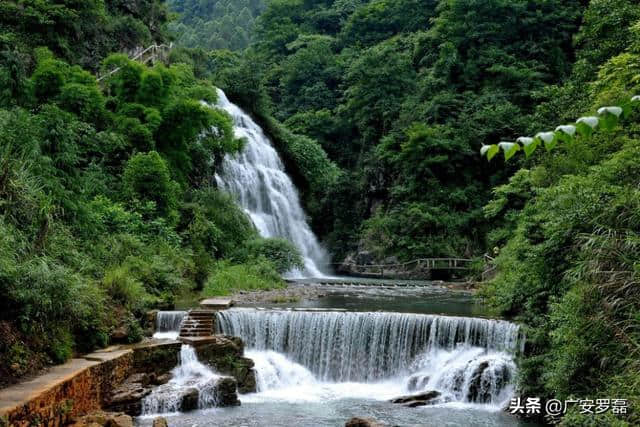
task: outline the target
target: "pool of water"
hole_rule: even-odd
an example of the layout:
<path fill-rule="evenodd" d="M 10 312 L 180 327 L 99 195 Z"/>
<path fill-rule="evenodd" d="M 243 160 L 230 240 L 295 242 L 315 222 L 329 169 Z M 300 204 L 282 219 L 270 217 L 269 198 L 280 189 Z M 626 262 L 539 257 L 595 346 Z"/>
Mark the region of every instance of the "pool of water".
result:
<path fill-rule="evenodd" d="M 242 406 L 233 408 L 218 408 L 183 414 L 178 414 L 166 417 L 170 426 L 187 426 L 191 427 L 204 426 L 239 427 L 243 426 L 288 427 L 331 427 L 344 426 L 345 422 L 354 416 L 369 417 L 385 422 L 390 426 L 459 427 L 500 427 L 528 425 L 505 413 L 493 410 L 484 410 L 462 406 L 455 408 L 450 406 L 438 407 L 404 408 L 389 403 L 362 398 L 333 400 L 320 402 L 292 402 L 256 396 L 246 398 L 241 396 Z M 151 426 L 153 417 L 138 419 L 138 425 Z"/>
<path fill-rule="evenodd" d="M 238 304 L 242 306 L 274 308 L 309 308 L 313 309 L 332 308 L 345 309 L 349 311 L 384 311 L 426 314 L 439 314 L 453 316 L 482 317 L 490 317 L 487 309 L 471 291 L 451 289 L 436 283 L 426 285 L 422 287 L 409 287 L 387 288 L 377 284 L 371 284 L 367 286 L 343 286 L 310 284 L 296 282 L 289 286 L 303 286 L 312 287 L 319 290 L 324 296 L 318 299 L 302 300 L 292 303 L 264 303 Z M 367 282 L 372 283 L 370 278 Z"/>

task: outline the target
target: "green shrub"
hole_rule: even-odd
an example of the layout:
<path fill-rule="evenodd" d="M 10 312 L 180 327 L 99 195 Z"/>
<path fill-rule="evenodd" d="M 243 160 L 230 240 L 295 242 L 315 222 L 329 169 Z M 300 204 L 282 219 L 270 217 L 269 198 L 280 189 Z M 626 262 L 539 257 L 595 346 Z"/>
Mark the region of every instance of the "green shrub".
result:
<path fill-rule="evenodd" d="M 304 264 L 303 259 L 298 249 L 291 243 L 285 239 L 279 238 L 258 238 L 249 241 L 246 245 L 246 252 L 249 260 L 264 258 L 270 261 L 278 273 L 284 273 L 292 270 L 296 268 L 303 268 Z"/>
<path fill-rule="evenodd" d="M 127 332 L 127 337 L 126 339 L 127 343 L 135 343 L 141 341 L 144 336 L 144 332 L 139 322 L 136 318 L 132 316 L 128 316 L 125 324 Z"/>
<path fill-rule="evenodd" d="M 106 292 L 112 299 L 115 302 L 135 312 L 142 312 L 149 300 L 149 296 L 141 282 L 135 279 L 131 271 L 125 267 L 121 266 L 107 271 L 102 280 L 102 285 Z"/>
<path fill-rule="evenodd" d="M 245 264 L 231 265 L 230 263 L 222 261 L 217 264 L 214 271 L 208 280 L 202 292 L 203 297 L 223 295 L 227 295 L 240 290 L 266 290 L 280 288 L 286 286 L 278 273 L 270 262 L 263 258 Z"/>
<path fill-rule="evenodd" d="M 245 213 L 240 209 L 231 196 L 214 188 L 209 187 L 196 191 L 193 195 L 193 202 L 184 206 L 182 216 L 185 223 L 181 227 L 185 229 L 185 235 L 195 247 L 200 247 L 208 253 L 218 258 L 228 258 L 237 254 L 239 248 L 243 247 L 246 241 L 256 238 L 258 234 L 253 224 Z"/>
<path fill-rule="evenodd" d="M 68 65 L 61 61 L 52 59 L 48 59 L 41 62 L 36 69 L 31 78 L 35 95 L 39 101 L 44 102 L 60 94 L 62 88 L 65 82 L 65 78 L 68 70 Z"/>
<path fill-rule="evenodd" d="M 124 193 L 128 195 L 130 199 L 153 201 L 156 205 L 159 214 L 171 220 L 175 219 L 177 215 L 176 211 L 178 186 L 175 182 L 171 180 L 170 173 L 166 163 L 157 152 L 153 151 L 147 153 L 139 153 L 130 158 L 125 169 L 123 176 Z"/>
<path fill-rule="evenodd" d="M 55 328 L 55 327 L 49 331 L 48 347 L 47 352 L 54 363 L 58 364 L 63 363 L 71 357 L 73 353 L 73 339 L 71 333 L 65 328 Z"/>
<path fill-rule="evenodd" d="M 77 115 L 82 120 L 91 123 L 101 124 L 105 118 L 105 113 L 104 98 L 96 85 L 86 85 L 75 83 L 71 83 L 63 86 L 60 91 L 58 98 L 59 105 L 64 109 Z"/>

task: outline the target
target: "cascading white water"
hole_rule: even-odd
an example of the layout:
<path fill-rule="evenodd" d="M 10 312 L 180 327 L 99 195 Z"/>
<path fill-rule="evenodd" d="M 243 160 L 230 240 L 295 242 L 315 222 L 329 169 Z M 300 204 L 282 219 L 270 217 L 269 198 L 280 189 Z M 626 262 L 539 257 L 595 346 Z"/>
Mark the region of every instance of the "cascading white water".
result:
<path fill-rule="evenodd" d="M 278 388 L 295 388 L 294 395 L 300 394 L 301 383 L 305 390 L 315 393 L 323 387 L 330 387 L 332 395 L 354 397 L 354 393 L 373 393 L 382 398 L 389 398 L 399 394 L 431 390 L 441 391 L 443 401 L 477 403 L 499 405 L 510 397 L 516 369 L 513 357 L 523 343 L 518 326 L 504 321 L 485 319 L 394 313 L 306 312 L 235 309 L 217 313 L 217 323 L 220 332 L 242 337 L 256 364 L 259 391 L 275 393 Z"/>
<path fill-rule="evenodd" d="M 156 318 L 156 330 L 152 338 L 163 339 L 176 339 L 179 334 L 182 322 L 187 313 L 184 311 L 158 311 Z"/>
<path fill-rule="evenodd" d="M 184 344 L 181 348 L 179 364 L 172 372 L 172 378 L 169 382 L 154 389 L 152 393 L 145 397 L 142 403 L 142 414 L 147 415 L 178 412 L 184 409 L 186 399 L 196 403 L 192 409 L 204 409 L 216 406 L 216 384 L 221 377 L 206 366 L 199 362 L 194 348 Z"/>
<path fill-rule="evenodd" d="M 218 107 L 229 113 L 233 120 L 235 135 L 246 139 L 246 144 L 242 152 L 235 156 L 227 155 L 222 164 L 221 172 L 215 176 L 218 186 L 233 194 L 240 205 L 247 213 L 263 237 L 279 237 L 287 239 L 299 249 L 304 259 L 304 270 L 291 273 L 307 277 L 325 277 L 324 271 L 328 261 L 327 254 L 310 228 L 300 203 L 298 193 L 291 180 L 285 172 L 281 159 L 262 129 L 245 113 L 237 106 L 229 101 L 223 91 L 218 89 Z"/>

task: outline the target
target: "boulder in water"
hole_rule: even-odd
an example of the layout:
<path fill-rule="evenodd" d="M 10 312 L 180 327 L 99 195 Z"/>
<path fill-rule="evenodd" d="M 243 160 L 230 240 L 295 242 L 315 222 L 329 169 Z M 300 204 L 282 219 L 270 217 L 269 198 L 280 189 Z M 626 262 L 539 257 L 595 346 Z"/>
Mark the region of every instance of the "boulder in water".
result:
<path fill-rule="evenodd" d="M 507 386 L 511 379 L 511 372 L 507 364 L 490 363 L 487 361 L 482 361 L 473 371 L 470 378 L 466 397 L 468 401 L 479 403 L 489 403 L 500 390 Z"/>
<path fill-rule="evenodd" d="M 221 407 L 236 406 L 241 405 L 237 395 L 236 390 L 236 380 L 231 377 L 221 377 L 217 382 L 215 388 L 215 393 L 217 406 Z"/>
<path fill-rule="evenodd" d="M 434 400 L 440 397 L 441 393 L 437 391 L 428 391 L 430 392 L 421 393 L 412 395 L 402 396 L 393 399 L 389 402 L 396 404 L 401 404 L 408 407 L 412 407 L 423 406 L 435 403 Z"/>
<path fill-rule="evenodd" d="M 151 382 L 155 385 L 162 385 L 167 383 L 171 380 L 172 376 L 172 374 L 171 373 L 167 373 L 165 374 L 159 375 L 155 377 L 154 381 Z"/>
<path fill-rule="evenodd" d="M 243 357 L 244 349 L 244 342 L 240 338 L 231 336 L 217 335 L 200 344 L 194 344 L 195 349 L 199 360 L 203 363 L 211 367 L 216 371 L 222 374 L 234 377 L 237 383 L 237 388 L 240 393 L 251 393 L 256 391 L 256 382 L 254 366 L 254 362 L 249 358 Z"/>
<path fill-rule="evenodd" d="M 180 410 L 184 412 L 190 411 L 198 409 L 199 403 L 199 391 L 196 387 L 188 388 L 182 392 Z"/>
<path fill-rule="evenodd" d="M 154 419 L 152 427 L 168 427 L 168 423 L 165 417 L 158 417 Z"/>
<path fill-rule="evenodd" d="M 244 344 L 240 338 L 222 335 L 217 335 L 209 338 L 205 341 L 191 343 L 195 349 L 198 359 L 203 363 L 211 365 L 218 363 L 220 359 L 229 358 L 242 357 L 244 350 Z"/>
<path fill-rule="evenodd" d="M 367 417 L 368 418 L 360 417 L 354 417 L 345 423 L 345 427 L 384 427 L 384 425 L 373 418 Z"/>
<path fill-rule="evenodd" d="M 117 413 L 98 411 L 75 419 L 68 425 L 72 427 L 133 427 L 133 420 L 131 416 L 121 413 Z"/>
<path fill-rule="evenodd" d="M 149 381 L 139 375 L 134 375 L 117 388 L 113 390 L 111 394 L 106 400 L 105 407 L 111 410 L 123 412 L 131 416 L 137 416 L 141 414 L 142 410 L 142 399 L 151 393 L 151 388 L 147 386 Z M 142 381 L 146 381 L 145 385 Z"/>
<path fill-rule="evenodd" d="M 485 402 L 490 400 L 491 396 L 487 394 L 485 389 L 482 385 L 483 379 L 482 380 L 483 374 L 489 366 L 489 362 L 484 361 L 473 371 L 469 385 L 467 396 L 467 400 L 473 402 Z"/>

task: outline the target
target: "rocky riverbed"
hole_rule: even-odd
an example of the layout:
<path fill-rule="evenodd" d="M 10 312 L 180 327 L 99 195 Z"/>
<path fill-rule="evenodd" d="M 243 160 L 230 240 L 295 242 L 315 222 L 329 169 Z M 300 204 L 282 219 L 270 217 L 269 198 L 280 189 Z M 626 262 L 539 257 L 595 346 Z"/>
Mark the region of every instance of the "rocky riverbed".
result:
<path fill-rule="evenodd" d="M 235 303 L 240 305 L 264 303 L 276 304 L 281 303 L 292 303 L 304 300 L 315 300 L 326 296 L 329 291 L 319 286 L 311 285 L 302 286 L 294 284 L 289 284 L 284 288 L 265 291 L 241 291 L 234 294 L 231 298 Z"/>

